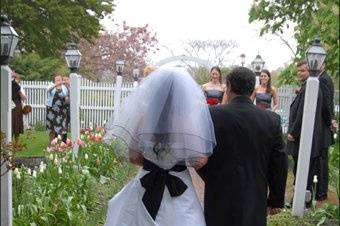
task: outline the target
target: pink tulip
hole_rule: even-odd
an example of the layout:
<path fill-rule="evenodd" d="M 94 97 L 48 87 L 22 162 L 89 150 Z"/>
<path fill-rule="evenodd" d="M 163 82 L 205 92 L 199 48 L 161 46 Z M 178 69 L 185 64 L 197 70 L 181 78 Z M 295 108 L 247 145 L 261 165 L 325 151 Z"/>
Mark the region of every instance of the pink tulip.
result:
<path fill-rule="evenodd" d="M 58 138 L 54 138 L 51 142 L 51 145 L 54 146 L 58 143 Z"/>
<path fill-rule="evenodd" d="M 68 146 L 63 142 L 62 143 L 61 141 L 60 148 L 64 149 Z"/>
<path fill-rule="evenodd" d="M 66 141 L 66 145 L 68 146 L 72 146 L 72 141 L 68 138 Z"/>
<path fill-rule="evenodd" d="M 79 146 L 84 146 L 85 144 L 85 142 L 83 140 L 79 139 L 78 138 L 77 143 Z"/>

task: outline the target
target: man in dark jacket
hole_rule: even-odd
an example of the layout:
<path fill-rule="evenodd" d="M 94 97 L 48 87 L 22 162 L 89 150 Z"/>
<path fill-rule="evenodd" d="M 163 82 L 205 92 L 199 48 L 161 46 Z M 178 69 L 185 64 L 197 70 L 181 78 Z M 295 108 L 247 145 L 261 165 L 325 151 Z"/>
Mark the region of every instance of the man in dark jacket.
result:
<path fill-rule="evenodd" d="M 302 61 L 297 64 L 298 70 L 298 78 L 301 83 L 301 87 L 291 105 L 290 110 L 287 139 L 287 150 L 289 154 L 291 154 L 294 160 L 294 167 L 293 171 L 295 177 L 296 173 L 299 151 L 303 112 L 306 88 L 306 82 L 309 77 L 309 72 L 308 65 L 306 61 Z M 318 97 L 315 116 L 314 125 L 311 153 L 307 184 L 307 190 L 312 191 L 313 183 L 313 179 L 314 175 L 317 175 L 318 163 L 322 148 L 324 144 L 324 136 L 322 124 L 322 93 L 319 87 Z"/>
<path fill-rule="evenodd" d="M 318 178 L 318 182 L 316 192 L 316 199 L 320 201 L 327 199 L 328 185 L 328 150 L 330 145 L 334 143 L 333 137 L 332 126 L 334 123 L 334 87 L 332 79 L 327 73 L 325 69 L 325 62 L 322 66 L 321 71 L 319 75 L 319 81 L 320 89 L 322 92 L 323 101 L 322 112 L 322 126 L 324 133 L 324 144 L 322 147 L 319 160 L 318 161 L 318 174 L 317 172 Z"/>
<path fill-rule="evenodd" d="M 282 208 L 284 204 L 284 198 L 287 173 L 287 155 L 282 151 L 283 147 L 282 132 L 279 115 L 272 112 L 261 110 L 254 105 L 250 98 L 255 86 L 255 74 L 247 68 L 240 67 L 233 70 L 226 78 L 227 88 L 228 104 L 216 106 L 210 109 L 215 131 L 217 145 L 207 163 L 199 172 L 205 183 L 204 209 L 207 226 L 266 226 L 266 208 Z"/>

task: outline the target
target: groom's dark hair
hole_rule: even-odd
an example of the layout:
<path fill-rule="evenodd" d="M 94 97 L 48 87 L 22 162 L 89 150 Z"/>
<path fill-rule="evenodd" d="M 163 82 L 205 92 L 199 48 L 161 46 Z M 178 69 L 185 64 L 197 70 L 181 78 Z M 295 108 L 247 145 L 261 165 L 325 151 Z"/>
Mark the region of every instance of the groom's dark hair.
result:
<path fill-rule="evenodd" d="M 249 69 L 245 67 L 238 67 L 234 69 L 227 75 L 226 80 L 226 85 L 230 84 L 231 91 L 236 94 L 239 95 L 251 96 L 254 90 L 255 86 L 255 78 L 256 76 L 254 72 Z"/>

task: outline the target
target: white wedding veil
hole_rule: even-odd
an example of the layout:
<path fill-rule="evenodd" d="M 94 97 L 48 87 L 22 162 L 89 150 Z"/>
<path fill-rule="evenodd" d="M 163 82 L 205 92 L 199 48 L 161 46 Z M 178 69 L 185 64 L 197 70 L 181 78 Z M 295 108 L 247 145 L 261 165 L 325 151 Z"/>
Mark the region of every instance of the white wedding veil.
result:
<path fill-rule="evenodd" d="M 188 165 L 199 157 L 211 155 L 216 143 L 213 124 L 205 97 L 200 87 L 194 80 L 186 70 L 177 68 L 159 68 L 146 77 L 141 83 L 125 100 L 123 104 L 118 118 L 109 120 L 107 124 L 105 140 L 110 140 L 116 137 L 122 139 L 127 146 L 126 150 L 132 150 L 141 153 L 147 159 L 155 163 L 164 167 L 168 167 L 177 164 L 183 164 Z"/>

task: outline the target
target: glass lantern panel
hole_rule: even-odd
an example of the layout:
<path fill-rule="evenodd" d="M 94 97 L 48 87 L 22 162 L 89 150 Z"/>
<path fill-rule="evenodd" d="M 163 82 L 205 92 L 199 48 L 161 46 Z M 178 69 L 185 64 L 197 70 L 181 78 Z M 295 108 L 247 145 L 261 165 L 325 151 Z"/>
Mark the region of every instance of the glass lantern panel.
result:
<path fill-rule="evenodd" d="M 1 38 L 1 56 L 9 56 L 10 54 L 10 52 L 11 48 L 10 50 L 11 43 L 12 41 L 11 36 L 6 35 L 2 35 Z"/>
<path fill-rule="evenodd" d="M 13 36 L 12 43 L 10 51 L 10 56 L 12 57 L 14 54 L 14 52 L 18 43 L 19 40 L 17 36 Z"/>
<path fill-rule="evenodd" d="M 324 61 L 326 56 L 325 54 L 313 53 L 308 53 L 307 56 L 308 64 L 310 69 L 313 70 L 320 70 L 321 67 Z"/>

